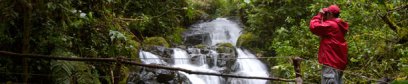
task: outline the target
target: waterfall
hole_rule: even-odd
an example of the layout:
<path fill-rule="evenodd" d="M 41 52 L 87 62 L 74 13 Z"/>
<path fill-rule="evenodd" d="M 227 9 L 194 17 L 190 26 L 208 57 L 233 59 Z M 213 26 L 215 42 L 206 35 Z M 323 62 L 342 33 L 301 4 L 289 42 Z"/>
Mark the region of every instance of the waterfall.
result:
<path fill-rule="evenodd" d="M 166 62 L 165 62 L 159 58 L 160 57 L 156 55 L 149 52 L 144 51 L 140 51 L 139 53 L 139 57 L 144 64 L 166 64 Z"/>
<path fill-rule="evenodd" d="M 173 56 L 173 59 L 175 62 L 173 66 L 173 67 L 177 67 L 186 69 L 196 71 L 206 72 L 219 73 L 215 71 L 208 68 L 208 66 L 206 64 L 199 66 L 194 65 L 189 62 L 189 58 L 190 58 L 186 51 L 183 50 L 178 48 L 173 48 L 174 52 L 172 56 Z M 187 76 L 193 84 L 221 84 L 221 78 L 216 76 L 200 75 L 192 74 L 188 74 L 183 72 L 179 72 Z M 199 61 L 201 62 L 205 59 L 201 59 Z M 200 52 L 195 52 L 198 53 Z"/>
<path fill-rule="evenodd" d="M 192 29 L 191 27 L 191 32 L 188 33 L 187 36 L 195 35 L 200 34 L 209 34 L 209 38 L 207 41 L 203 41 L 208 45 L 215 45 L 219 43 L 230 43 L 234 45 L 235 46 L 238 39 L 241 33 L 240 33 L 242 29 L 240 28 L 238 24 L 225 18 L 218 18 L 214 20 L 209 22 L 204 22 L 199 24 L 193 25 Z"/>
<path fill-rule="evenodd" d="M 177 48 L 176 48 L 172 50 L 174 50 L 174 51 L 173 55 L 172 55 L 174 63 L 175 64 L 192 64 L 189 62 L 189 58 L 191 57 L 189 57 L 187 52 L 181 49 Z"/>
<path fill-rule="evenodd" d="M 268 77 L 268 73 L 267 68 L 263 64 L 261 61 L 257 60 L 255 56 L 251 53 L 245 50 L 244 52 L 242 49 L 237 48 L 236 51 L 237 49 L 238 54 L 238 58 L 236 64 L 233 66 L 236 67 L 238 71 L 237 71 L 233 74 L 240 75 L 250 76 L 259 77 Z M 229 81 L 233 84 L 264 84 L 268 81 L 265 80 L 255 79 L 244 79 L 234 78 Z"/>
<path fill-rule="evenodd" d="M 163 60 L 165 56 L 156 55 L 150 52 L 146 51 L 140 51 L 139 56 L 144 64 L 164 64 L 167 66 L 177 67 L 194 71 L 207 72 L 214 73 L 227 74 L 231 74 L 245 76 L 269 77 L 268 71 L 265 65 L 259 60 L 252 53 L 247 50 L 235 47 L 237 40 L 240 35 L 242 30 L 238 24 L 225 18 L 218 18 L 212 21 L 200 23 L 192 26 L 189 31 L 185 35 L 185 40 L 194 40 L 192 41 L 185 41 L 188 43 L 194 43 L 190 45 L 204 44 L 211 47 L 201 48 L 189 47 L 185 49 L 179 48 L 169 48 L 168 50 L 172 51 L 170 58 L 172 62 L 170 62 Z M 252 79 L 230 78 L 225 78 L 217 76 L 204 75 L 190 74 L 183 72 L 179 71 L 178 74 L 183 75 L 193 84 L 223 84 L 227 83 L 232 84 L 263 84 L 267 83 L 267 80 Z M 218 43 L 231 43 L 234 47 L 230 49 L 233 52 L 221 52 L 217 50 Z"/>

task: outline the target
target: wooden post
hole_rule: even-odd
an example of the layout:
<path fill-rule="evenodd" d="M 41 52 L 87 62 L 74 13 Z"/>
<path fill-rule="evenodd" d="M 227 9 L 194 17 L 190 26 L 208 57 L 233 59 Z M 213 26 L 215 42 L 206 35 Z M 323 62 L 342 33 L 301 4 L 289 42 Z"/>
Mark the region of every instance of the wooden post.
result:
<path fill-rule="evenodd" d="M 116 60 L 116 64 L 114 72 L 114 81 L 113 79 L 114 84 L 119 84 L 120 79 L 121 75 L 121 68 L 122 64 L 120 64 L 124 61 L 124 57 L 120 57 L 122 56 L 118 57 Z"/>
<path fill-rule="evenodd" d="M 23 31 L 22 48 L 22 53 L 25 54 L 29 53 L 29 46 L 31 27 L 32 27 L 31 18 L 32 9 L 33 9 L 31 4 L 31 0 L 18 0 L 18 2 L 22 7 L 21 6 L 22 10 L 21 13 L 23 13 Z M 23 70 L 24 76 L 23 80 L 24 84 L 28 84 L 29 78 L 29 72 L 28 58 L 23 57 L 25 58 L 22 59 L 23 63 Z"/>
<path fill-rule="evenodd" d="M 300 65 L 300 61 L 301 63 L 302 58 L 298 57 L 296 57 L 292 59 L 295 72 L 296 76 L 295 80 L 296 82 L 296 84 L 302 84 L 303 82 L 301 72 Z"/>

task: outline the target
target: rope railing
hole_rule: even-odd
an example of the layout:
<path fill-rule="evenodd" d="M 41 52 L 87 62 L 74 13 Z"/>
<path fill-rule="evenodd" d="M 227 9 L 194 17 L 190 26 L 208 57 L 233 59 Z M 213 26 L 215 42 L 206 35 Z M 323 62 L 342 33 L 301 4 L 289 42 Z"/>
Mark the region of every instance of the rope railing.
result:
<path fill-rule="evenodd" d="M 238 78 L 253 79 L 271 80 L 275 81 L 292 82 L 299 82 L 299 81 L 303 82 L 301 78 L 300 69 L 299 71 L 295 71 L 297 76 L 296 75 L 296 79 L 290 79 L 271 77 L 263 77 L 245 76 L 226 74 L 214 73 L 208 72 L 204 72 L 194 71 L 186 69 L 174 67 L 152 64 L 145 64 L 139 63 L 132 61 L 127 61 L 130 60 L 136 60 L 133 58 L 126 58 L 122 57 L 114 58 L 91 58 L 71 57 L 66 57 L 58 56 L 46 55 L 30 54 L 26 54 L 16 53 L 5 51 L 0 51 L 0 57 L 13 57 L 32 58 L 51 59 L 56 60 L 77 61 L 85 61 L 106 62 L 115 62 L 124 64 L 140 66 L 149 68 L 162 69 L 185 72 L 189 74 L 208 75 L 226 77 Z M 307 61 L 320 66 L 328 66 L 316 62 L 314 61 L 293 56 L 286 56 L 284 57 L 266 57 L 246 58 L 217 58 L 220 59 L 258 59 L 279 58 L 284 58 L 296 60 L 300 61 L 301 60 Z M 380 82 L 384 82 L 386 81 L 377 80 L 374 78 L 369 78 L 369 77 L 346 70 L 339 70 L 345 73 L 343 74 L 347 74 L 363 78 L 364 79 L 371 81 Z M 191 59 L 189 58 L 142 58 L 145 59 Z M 300 66 L 298 64 L 296 67 L 295 68 Z M 292 61 L 295 62 L 297 61 Z"/>
<path fill-rule="evenodd" d="M 247 76 L 233 75 L 229 74 L 225 74 L 206 72 L 194 71 L 181 68 L 172 67 L 166 66 L 157 65 L 153 64 L 146 64 L 138 63 L 133 61 L 129 61 L 125 60 L 126 59 L 122 57 L 114 58 L 89 58 L 71 57 L 67 57 L 57 56 L 47 55 L 29 54 L 24 54 L 16 53 L 5 51 L 0 51 L 0 56 L 3 57 L 14 57 L 29 58 L 33 58 L 50 59 L 57 60 L 76 61 L 86 61 L 105 62 L 117 62 L 117 63 L 133 65 L 145 67 L 150 68 L 163 69 L 176 71 L 180 71 L 185 72 L 189 74 L 208 75 L 226 77 L 238 78 L 253 79 L 259 79 L 276 81 L 291 82 L 297 82 L 293 79 L 289 79 L 272 77 L 263 77 Z"/>
<path fill-rule="evenodd" d="M 386 81 L 378 80 L 374 78 L 370 78 L 366 76 L 361 75 L 361 74 L 351 72 L 353 71 L 346 70 L 342 70 L 334 68 L 332 68 L 340 71 L 341 71 L 345 74 L 351 75 L 357 77 L 359 77 L 365 79 L 369 81 L 380 82 L 382 82 L 386 83 Z M 322 64 L 316 62 L 311 60 L 304 60 L 314 64 L 321 66 L 332 67 L 330 66 L 329 66 Z"/>
<path fill-rule="evenodd" d="M 216 58 L 219 59 L 224 59 L 222 60 L 226 59 L 224 60 L 235 59 L 271 59 L 269 58 L 274 59 L 279 58 L 292 59 L 297 57 L 295 56 L 285 56 L 283 57 L 261 57 L 247 58 Z M 190 58 L 168 58 L 163 57 L 159 58 L 141 58 L 144 59 L 192 59 Z M 140 59 L 138 58 L 126 58 L 124 59 L 131 60 Z"/>

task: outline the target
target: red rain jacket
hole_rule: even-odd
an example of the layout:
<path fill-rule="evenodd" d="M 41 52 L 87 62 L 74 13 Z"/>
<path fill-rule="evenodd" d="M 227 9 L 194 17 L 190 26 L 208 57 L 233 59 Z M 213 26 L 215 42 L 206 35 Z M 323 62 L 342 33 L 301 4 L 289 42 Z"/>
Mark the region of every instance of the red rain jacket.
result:
<path fill-rule="evenodd" d="M 327 20 L 326 20 L 322 22 L 321 21 L 323 18 L 322 14 L 319 13 L 318 15 L 314 16 L 310 22 L 310 29 L 312 32 L 320 37 L 320 43 L 318 55 L 318 59 L 319 63 L 330 66 L 337 69 L 343 70 L 346 68 L 347 60 L 348 62 L 347 55 L 347 45 L 346 41 L 344 37 L 348 30 L 348 23 L 347 23 L 343 21 L 339 18 L 335 18 Z"/>

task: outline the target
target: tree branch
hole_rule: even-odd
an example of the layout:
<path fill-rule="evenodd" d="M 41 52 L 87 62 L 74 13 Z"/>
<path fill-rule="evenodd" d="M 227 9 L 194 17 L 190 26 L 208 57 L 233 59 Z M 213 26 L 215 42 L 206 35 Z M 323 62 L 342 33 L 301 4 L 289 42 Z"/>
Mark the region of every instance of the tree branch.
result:
<path fill-rule="evenodd" d="M 393 12 L 393 11 L 397 11 L 403 9 L 407 9 L 408 7 L 408 5 L 403 5 L 405 6 L 400 6 L 393 9 L 387 11 L 387 14 L 389 14 Z"/>
<path fill-rule="evenodd" d="M 388 15 L 382 15 L 384 16 L 380 16 L 383 21 L 395 32 L 398 33 L 397 29 L 399 28 L 398 25 L 397 25 L 389 19 Z"/>
<path fill-rule="evenodd" d="M 392 20 L 387 16 L 394 11 L 397 11 L 403 9 L 407 9 L 408 7 L 408 5 L 403 5 L 405 6 L 400 6 L 393 9 L 387 11 L 387 13 L 384 13 L 386 14 L 380 16 L 383 21 L 395 32 L 398 33 L 399 26 L 392 21 Z"/>

